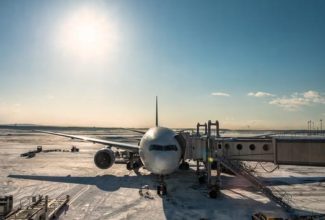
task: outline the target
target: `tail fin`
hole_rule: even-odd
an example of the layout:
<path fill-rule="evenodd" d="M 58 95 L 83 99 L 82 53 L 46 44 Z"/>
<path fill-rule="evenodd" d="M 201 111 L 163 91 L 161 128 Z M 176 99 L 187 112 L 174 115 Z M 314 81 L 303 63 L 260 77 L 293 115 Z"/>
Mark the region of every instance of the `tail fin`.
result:
<path fill-rule="evenodd" d="M 158 98 L 156 95 L 156 124 L 155 124 L 157 128 L 158 126 Z"/>

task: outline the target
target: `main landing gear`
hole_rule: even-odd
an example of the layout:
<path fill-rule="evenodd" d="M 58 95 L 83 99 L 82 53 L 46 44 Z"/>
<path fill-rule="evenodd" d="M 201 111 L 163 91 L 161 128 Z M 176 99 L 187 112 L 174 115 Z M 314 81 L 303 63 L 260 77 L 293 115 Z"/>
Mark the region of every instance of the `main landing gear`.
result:
<path fill-rule="evenodd" d="M 127 170 L 131 171 L 132 170 L 139 170 L 137 169 L 141 168 L 142 164 L 141 161 L 128 161 L 126 165 Z"/>
<path fill-rule="evenodd" d="M 129 160 L 126 165 L 127 170 L 131 171 L 132 170 L 137 170 L 143 166 L 142 162 L 141 161 L 138 157 L 134 156 L 133 153 L 130 153 Z"/>
<path fill-rule="evenodd" d="M 167 195 L 167 187 L 165 182 L 164 181 L 164 176 L 162 175 L 158 178 L 160 178 L 159 185 L 157 187 L 157 194 L 159 195 L 163 195 L 161 196 Z"/>

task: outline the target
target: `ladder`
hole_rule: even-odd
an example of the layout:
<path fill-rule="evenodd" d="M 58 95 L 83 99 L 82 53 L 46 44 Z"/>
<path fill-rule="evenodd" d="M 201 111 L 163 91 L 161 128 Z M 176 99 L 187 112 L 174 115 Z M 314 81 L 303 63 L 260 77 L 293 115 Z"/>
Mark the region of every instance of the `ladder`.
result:
<path fill-rule="evenodd" d="M 256 188 L 260 190 L 270 199 L 274 201 L 282 207 L 287 211 L 289 211 L 289 212 L 293 210 L 290 204 L 289 203 L 291 200 L 291 195 L 290 195 L 283 190 L 276 189 L 274 188 L 268 187 L 261 181 L 247 170 L 241 165 L 239 164 L 235 164 L 229 160 L 223 157 L 217 157 L 217 158 L 221 164 L 231 171 L 237 175 L 241 175 L 242 176 L 252 183 Z"/>

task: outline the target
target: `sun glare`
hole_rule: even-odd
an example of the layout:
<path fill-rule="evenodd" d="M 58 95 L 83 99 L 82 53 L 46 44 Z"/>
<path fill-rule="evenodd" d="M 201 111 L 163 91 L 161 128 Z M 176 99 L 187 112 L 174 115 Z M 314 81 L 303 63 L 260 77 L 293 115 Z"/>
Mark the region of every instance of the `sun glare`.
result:
<path fill-rule="evenodd" d="M 59 37 L 60 46 L 66 52 L 71 52 L 76 56 L 90 60 L 93 58 L 97 59 L 106 58 L 108 54 L 113 52 L 116 49 L 118 41 L 116 25 L 111 21 L 110 22 L 108 18 L 102 11 L 88 8 L 84 8 L 79 10 L 74 13 L 64 21 L 60 28 L 60 32 Z"/>

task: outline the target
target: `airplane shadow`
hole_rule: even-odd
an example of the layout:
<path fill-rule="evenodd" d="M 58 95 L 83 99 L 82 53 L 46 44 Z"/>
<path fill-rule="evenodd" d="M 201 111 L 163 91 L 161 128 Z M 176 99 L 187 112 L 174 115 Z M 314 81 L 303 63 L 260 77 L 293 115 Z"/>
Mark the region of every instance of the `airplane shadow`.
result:
<path fill-rule="evenodd" d="M 291 176 L 287 177 L 259 177 L 259 179 L 263 181 L 266 185 L 271 186 L 290 185 L 298 184 L 317 183 L 325 182 L 325 177 L 298 177 Z"/>
<path fill-rule="evenodd" d="M 182 172 L 176 172 L 177 178 L 170 178 L 169 180 L 171 187 L 169 187 L 169 194 L 165 197 L 162 198 L 163 204 L 163 208 L 165 213 L 166 219 L 251 219 L 251 214 L 262 211 L 274 211 L 283 216 L 289 216 L 293 213 L 303 215 L 312 215 L 323 214 L 312 211 L 302 210 L 298 208 L 294 209 L 292 213 L 287 213 L 273 201 L 262 199 L 265 195 L 251 186 L 243 186 L 231 184 L 236 177 L 237 176 L 221 175 L 222 183 L 224 184 L 220 193 L 216 199 L 212 199 L 208 197 L 208 190 L 205 185 L 200 185 L 194 171 L 192 170 Z M 286 185 L 304 183 L 318 182 L 325 181 L 325 177 L 279 177 L 275 178 L 264 178 L 263 181 L 267 180 L 266 185 Z"/>
<path fill-rule="evenodd" d="M 121 176 L 108 175 L 88 176 L 69 176 L 71 175 L 65 176 L 48 176 L 26 175 L 8 175 L 9 178 L 22 179 L 31 180 L 44 181 L 62 183 L 78 184 L 87 185 L 93 185 L 100 189 L 104 191 L 115 191 L 121 188 L 135 188 L 139 189 L 142 185 L 153 185 L 152 182 L 156 180 L 156 177 L 153 175 L 147 175 L 127 176 L 129 175 Z"/>
<path fill-rule="evenodd" d="M 264 197 L 264 195 L 251 187 L 244 188 L 240 190 L 235 186 L 229 186 L 224 188 L 228 193 L 221 192 L 217 199 L 212 199 L 208 198 L 208 191 L 205 185 L 199 185 L 195 171 L 190 170 L 188 171 L 179 171 L 170 176 L 166 177 L 166 181 L 168 185 L 168 195 L 161 197 L 164 211 L 166 219 L 244 219 L 250 219 L 252 214 L 255 212 L 269 210 L 277 210 L 278 213 L 286 213 L 273 202 L 269 201 L 265 202 L 255 198 L 256 195 Z M 12 175 L 7 176 L 10 178 L 31 180 L 88 185 L 92 185 L 104 191 L 115 191 L 121 188 L 130 188 L 139 189 L 144 185 L 148 185 L 150 189 L 154 190 L 157 184 L 157 176 L 152 174 L 132 176 L 127 175 L 123 176 L 106 175 L 90 176 L 49 176 L 27 175 Z M 325 181 L 325 177 L 277 177 L 275 178 L 262 178 L 264 182 L 270 185 L 285 185 Z M 222 176 L 222 182 L 226 184 L 232 180 L 236 176 Z M 306 211 L 296 210 L 294 211 L 302 213 L 307 214 L 317 214 Z"/>
<path fill-rule="evenodd" d="M 295 177 L 292 176 L 288 177 L 256 177 L 267 186 L 287 186 L 299 184 L 318 183 L 320 183 L 325 182 L 325 177 Z M 222 176 L 222 182 L 226 182 L 227 183 L 231 181 L 234 177 L 235 176 Z"/>

